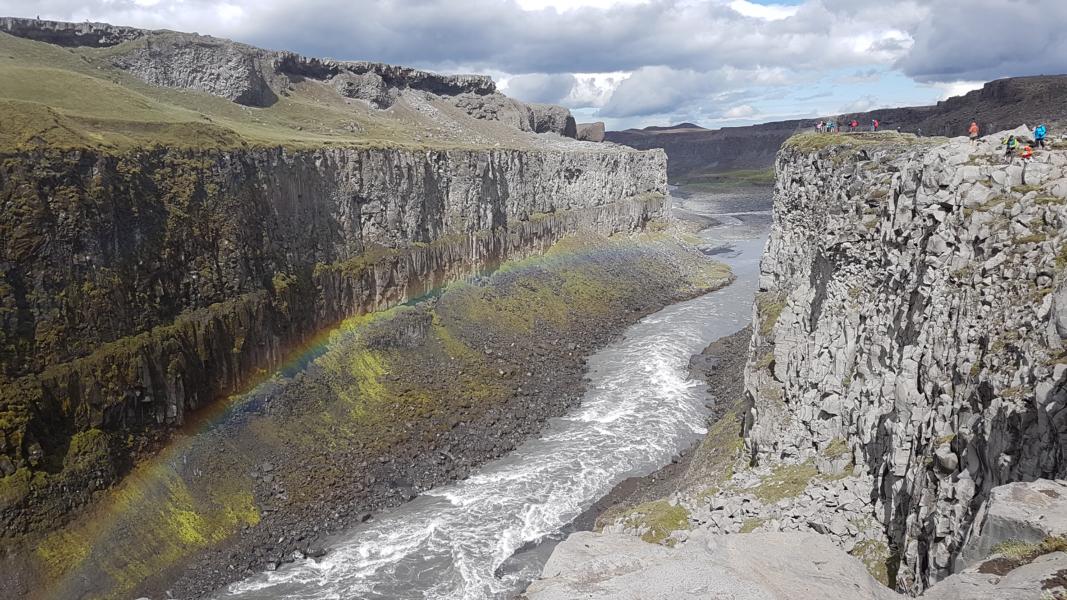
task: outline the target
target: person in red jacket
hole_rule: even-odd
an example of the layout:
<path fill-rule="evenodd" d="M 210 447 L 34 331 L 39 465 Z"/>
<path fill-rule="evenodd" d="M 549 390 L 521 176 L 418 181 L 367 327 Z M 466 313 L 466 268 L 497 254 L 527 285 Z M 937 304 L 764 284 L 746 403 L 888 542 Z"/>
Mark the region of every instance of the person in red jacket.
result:
<path fill-rule="evenodd" d="M 1024 161 L 1028 161 L 1032 158 L 1033 154 L 1033 148 L 1029 145 L 1025 145 L 1022 150 L 1020 156 Z"/>
<path fill-rule="evenodd" d="M 972 121 L 968 130 L 970 139 L 972 142 L 976 143 L 979 135 L 979 127 L 976 121 Z"/>

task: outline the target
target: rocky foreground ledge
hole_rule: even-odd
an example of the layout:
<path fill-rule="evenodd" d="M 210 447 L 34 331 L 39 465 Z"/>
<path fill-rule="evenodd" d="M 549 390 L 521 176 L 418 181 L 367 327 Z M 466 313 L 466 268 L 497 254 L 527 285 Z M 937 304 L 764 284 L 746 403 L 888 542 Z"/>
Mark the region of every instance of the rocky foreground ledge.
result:
<path fill-rule="evenodd" d="M 778 157 L 774 226 L 763 261 L 743 397 L 722 399 L 736 416 L 712 427 L 697 456 L 713 468 L 690 468 L 669 497 L 603 515 L 600 532 L 564 542 L 528 595 L 532 599 L 572 597 L 609 598 L 622 581 L 641 581 L 647 597 L 816 598 L 893 598 L 899 593 L 946 599 L 1043 599 L 1062 594 L 1067 583 L 1067 494 L 1064 445 L 1067 440 L 1067 367 L 1065 363 L 1067 152 L 1054 148 L 1027 162 L 1002 158 L 1001 133 L 972 144 L 964 139 L 923 139 L 889 133 L 848 136 L 801 135 L 784 145 Z M 828 572 L 840 577 L 835 588 L 825 580 Z"/>

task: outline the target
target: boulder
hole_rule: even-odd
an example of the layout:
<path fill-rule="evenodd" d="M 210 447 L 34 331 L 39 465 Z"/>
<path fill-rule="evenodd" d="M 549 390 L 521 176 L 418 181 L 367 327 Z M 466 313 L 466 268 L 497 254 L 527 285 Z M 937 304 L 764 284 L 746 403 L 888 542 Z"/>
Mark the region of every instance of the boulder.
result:
<path fill-rule="evenodd" d="M 592 123 L 577 124 L 577 139 L 585 141 L 598 142 L 604 141 L 605 135 L 605 124 L 602 122 L 596 122 Z"/>
<path fill-rule="evenodd" d="M 1067 572 L 1067 553 L 1057 552 L 1036 558 L 1033 562 L 1016 568 L 1006 573 L 1001 574 L 992 569 L 974 568 L 953 575 L 935 585 L 919 598 L 926 600 L 1042 600 L 1061 597 L 1052 595 L 1057 591 L 1063 591 L 1065 582 L 1063 573 Z"/>
<path fill-rule="evenodd" d="M 1040 479 L 1032 482 L 1016 482 L 994 488 L 976 516 L 964 540 L 962 551 L 955 562 L 954 571 L 958 572 L 968 568 L 989 557 L 997 545 L 1011 540 L 1031 544 L 1038 543 L 1048 537 L 1067 535 L 1067 482 Z"/>
<path fill-rule="evenodd" d="M 646 543 L 632 536 L 586 532 L 575 533 L 557 547 L 545 567 L 541 579 L 532 583 L 525 595 L 530 600 L 589 600 L 627 598 L 685 600 L 728 598 L 751 600 L 823 600 L 830 598 L 865 600 L 895 600 L 904 598 L 874 580 L 859 560 L 847 554 L 825 537 L 809 533 L 756 533 L 733 535 L 714 535 L 698 529 L 691 533 L 687 541 L 672 548 Z"/>
<path fill-rule="evenodd" d="M 357 74 L 345 72 L 335 77 L 332 82 L 335 88 L 342 95 L 349 98 L 364 100 L 379 109 L 385 109 L 392 105 L 396 99 L 396 90 L 391 90 L 379 74 L 372 72 Z"/>
<path fill-rule="evenodd" d="M 577 137 L 577 127 L 574 119 L 569 110 L 563 106 L 544 104 L 527 104 L 530 113 L 532 130 L 537 133 L 556 133 L 565 137 L 573 138 Z"/>

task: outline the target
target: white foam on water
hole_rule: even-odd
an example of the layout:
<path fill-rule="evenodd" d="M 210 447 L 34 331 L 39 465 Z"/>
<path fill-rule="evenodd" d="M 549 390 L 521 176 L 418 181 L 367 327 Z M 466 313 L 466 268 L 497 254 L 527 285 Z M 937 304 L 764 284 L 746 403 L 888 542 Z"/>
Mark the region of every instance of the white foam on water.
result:
<path fill-rule="evenodd" d="M 329 599 L 333 598 L 478 600 L 509 597 L 524 589 L 529 573 L 496 573 L 518 549 L 559 531 L 625 478 L 654 471 L 705 432 L 706 396 L 703 384 L 687 378 L 690 357 L 718 338 L 741 329 L 749 321 L 763 239 L 756 237 L 736 242 L 733 254 L 719 256 L 732 266 L 739 280 L 725 289 L 663 309 L 629 328 L 625 337 L 589 359 L 591 383 L 581 405 L 568 415 L 551 421 L 541 437 L 527 441 L 513 453 L 485 465 L 466 480 L 439 487 L 345 535 L 324 559 L 302 561 L 235 583 L 218 596 L 227 599 Z"/>

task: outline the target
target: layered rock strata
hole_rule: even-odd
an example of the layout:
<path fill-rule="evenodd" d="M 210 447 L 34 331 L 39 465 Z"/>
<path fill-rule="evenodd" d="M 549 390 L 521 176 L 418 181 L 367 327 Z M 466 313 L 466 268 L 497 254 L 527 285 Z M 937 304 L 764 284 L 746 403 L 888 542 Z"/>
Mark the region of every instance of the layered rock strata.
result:
<path fill-rule="evenodd" d="M 1067 305 L 1063 230 L 1067 219 L 1067 154 L 1061 151 L 1042 152 L 1029 163 L 1001 159 L 1000 136 L 990 136 L 974 146 L 965 140 L 924 140 L 889 134 L 854 136 L 799 136 L 783 146 L 778 158 L 774 227 L 763 262 L 745 390 L 755 402 L 746 439 L 754 461 L 763 464 L 810 465 L 825 475 L 852 474 L 870 479 L 870 513 L 886 530 L 898 589 L 915 594 L 951 574 L 977 512 L 994 487 L 1017 481 L 1065 478 L 1064 444 L 1067 439 L 1067 399 L 1063 307 Z"/>

